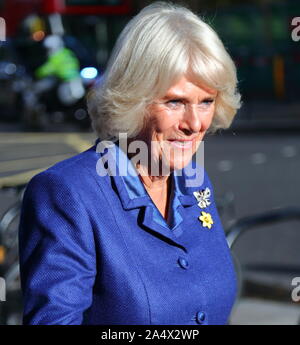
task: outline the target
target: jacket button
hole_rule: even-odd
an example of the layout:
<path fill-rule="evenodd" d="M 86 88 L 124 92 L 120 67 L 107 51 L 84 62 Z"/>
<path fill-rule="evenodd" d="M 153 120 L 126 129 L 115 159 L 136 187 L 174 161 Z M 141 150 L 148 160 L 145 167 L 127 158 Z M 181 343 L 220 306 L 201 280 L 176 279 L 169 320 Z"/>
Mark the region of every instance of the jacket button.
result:
<path fill-rule="evenodd" d="M 178 265 L 179 264 L 181 268 L 186 269 L 187 269 L 189 265 L 188 261 L 184 258 L 183 257 L 179 257 L 178 261 Z"/>
<path fill-rule="evenodd" d="M 204 322 L 205 318 L 205 313 L 201 311 L 199 311 L 198 313 L 197 311 L 196 320 L 196 321 L 198 324 L 202 324 Z"/>

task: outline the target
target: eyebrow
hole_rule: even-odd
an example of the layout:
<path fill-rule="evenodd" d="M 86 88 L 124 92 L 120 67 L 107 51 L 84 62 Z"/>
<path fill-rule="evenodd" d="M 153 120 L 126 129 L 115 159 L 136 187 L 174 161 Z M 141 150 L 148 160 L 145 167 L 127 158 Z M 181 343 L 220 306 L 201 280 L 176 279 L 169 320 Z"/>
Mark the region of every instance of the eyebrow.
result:
<path fill-rule="evenodd" d="M 161 99 L 166 100 L 170 100 L 172 99 L 180 101 L 190 102 L 190 99 L 184 95 L 179 93 L 172 93 L 168 94 L 164 97 Z M 207 95 L 201 99 L 201 101 L 208 100 L 214 100 L 216 97 L 216 95 Z"/>

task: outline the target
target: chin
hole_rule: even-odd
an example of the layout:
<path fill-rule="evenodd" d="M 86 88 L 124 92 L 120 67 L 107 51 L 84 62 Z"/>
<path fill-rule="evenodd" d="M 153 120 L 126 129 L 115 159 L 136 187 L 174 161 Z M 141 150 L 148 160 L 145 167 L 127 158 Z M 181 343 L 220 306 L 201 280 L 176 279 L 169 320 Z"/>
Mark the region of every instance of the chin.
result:
<path fill-rule="evenodd" d="M 170 170 L 171 172 L 175 170 L 181 170 L 185 168 L 190 162 L 192 159 L 192 155 L 191 157 L 182 159 L 175 159 L 174 161 L 170 161 L 169 164 Z"/>
<path fill-rule="evenodd" d="M 166 153 L 162 156 L 164 157 L 163 162 L 164 169 L 167 171 L 171 172 L 175 170 L 180 170 L 184 168 L 189 164 L 192 159 L 195 150 L 180 150 L 176 149 L 174 150 L 167 150 L 163 152 Z"/>

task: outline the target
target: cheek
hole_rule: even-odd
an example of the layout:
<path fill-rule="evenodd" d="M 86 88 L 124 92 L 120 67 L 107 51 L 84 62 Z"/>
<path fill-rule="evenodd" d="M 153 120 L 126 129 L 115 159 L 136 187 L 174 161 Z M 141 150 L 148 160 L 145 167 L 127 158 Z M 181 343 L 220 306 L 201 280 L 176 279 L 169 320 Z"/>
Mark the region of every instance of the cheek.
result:
<path fill-rule="evenodd" d="M 215 108 L 211 109 L 209 112 L 208 111 L 205 115 L 202 121 L 202 127 L 203 131 L 206 131 L 210 126 L 212 122 L 213 118 L 215 114 Z"/>
<path fill-rule="evenodd" d="M 154 128 L 156 133 L 157 132 L 159 134 L 163 134 L 167 131 L 171 129 L 176 125 L 178 121 L 174 115 L 175 114 L 167 114 L 163 113 L 165 114 L 159 114 L 159 116 L 155 116 L 155 118 L 153 118 Z"/>

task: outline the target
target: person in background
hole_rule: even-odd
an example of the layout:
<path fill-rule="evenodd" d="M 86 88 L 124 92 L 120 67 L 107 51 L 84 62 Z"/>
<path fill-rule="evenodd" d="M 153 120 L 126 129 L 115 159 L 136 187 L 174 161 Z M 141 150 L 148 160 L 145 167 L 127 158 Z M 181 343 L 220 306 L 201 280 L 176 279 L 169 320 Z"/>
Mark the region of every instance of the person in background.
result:
<path fill-rule="evenodd" d="M 47 51 L 48 57 L 47 61 L 42 65 L 36 69 L 35 74 L 38 79 L 40 79 L 35 86 L 36 93 L 42 93 L 54 87 L 58 81 L 59 84 L 58 89 L 58 97 L 62 104 L 67 105 L 71 105 L 75 103 L 84 96 L 85 92 L 80 75 L 80 64 L 74 53 L 69 49 L 65 47 L 63 39 L 57 35 L 49 35 L 44 40 L 43 44 Z"/>

